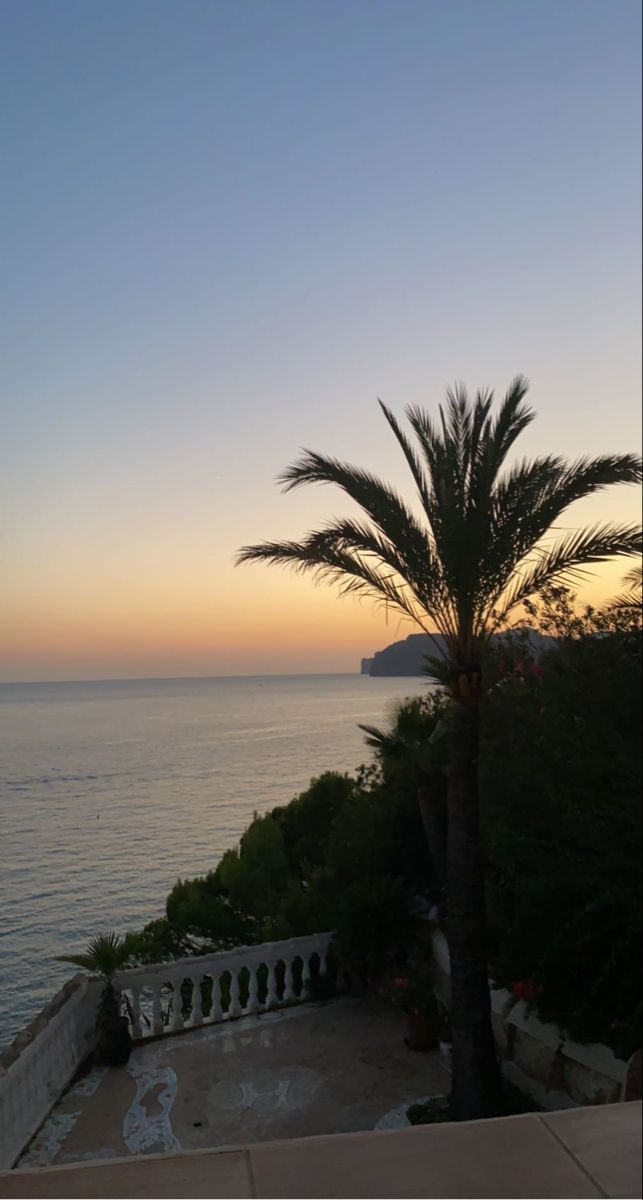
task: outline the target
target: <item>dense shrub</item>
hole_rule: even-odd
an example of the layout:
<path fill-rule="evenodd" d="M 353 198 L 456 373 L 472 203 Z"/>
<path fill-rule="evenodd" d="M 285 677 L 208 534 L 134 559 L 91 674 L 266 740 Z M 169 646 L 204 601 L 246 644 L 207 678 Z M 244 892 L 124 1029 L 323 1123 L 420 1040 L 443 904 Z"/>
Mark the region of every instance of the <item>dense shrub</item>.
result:
<path fill-rule="evenodd" d="M 291 802 L 253 820 L 236 847 L 226 852 L 215 870 L 202 877 L 177 882 L 166 900 L 166 919 L 149 924 L 139 936 L 138 958 L 144 962 L 266 940 L 274 940 L 324 930 L 336 930 L 338 951 L 356 974 L 372 978 L 379 963 L 381 971 L 407 937 L 413 898 L 430 890 L 430 870 L 413 784 L 384 782 L 377 768 L 363 768 L 356 777 L 330 772 L 312 781 L 310 787 Z"/>
<path fill-rule="evenodd" d="M 576 1040 L 605 1042 L 624 1057 L 640 1044 L 640 941 L 641 645 L 639 632 L 627 622 L 604 624 L 602 616 L 572 617 L 566 594 L 548 596 L 543 613 L 547 629 L 562 639 L 534 665 L 518 640 L 491 664 L 493 685 L 486 702 L 482 751 L 483 816 L 486 838 L 490 949 L 494 974 L 501 985 L 528 979 L 540 987 L 536 1007 L 544 1020 L 557 1022 Z"/>

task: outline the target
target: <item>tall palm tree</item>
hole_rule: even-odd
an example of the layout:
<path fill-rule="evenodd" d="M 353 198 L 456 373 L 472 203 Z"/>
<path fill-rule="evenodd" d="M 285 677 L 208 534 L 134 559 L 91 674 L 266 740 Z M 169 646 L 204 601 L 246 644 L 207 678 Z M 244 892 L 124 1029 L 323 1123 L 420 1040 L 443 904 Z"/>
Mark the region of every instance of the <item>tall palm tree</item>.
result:
<path fill-rule="evenodd" d="M 615 483 L 641 482 L 641 460 L 633 455 L 607 455 L 568 462 L 555 455 L 520 461 L 503 471 L 510 449 L 535 416 L 525 402 L 528 383 L 519 375 L 492 416 L 493 392 L 483 389 L 471 401 L 462 385 L 448 392 L 437 421 L 415 406 L 405 411 L 416 440 L 414 444 L 387 406 L 380 405 L 408 463 L 419 497 L 418 516 L 391 487 L 367 471 L 308 450 L 279 477 L 286 491 L 305 484 L 336 484 L 361 508 L 360 516 L 335 520 L 299 541 L 263 543 L 242 548 L 237 561 L 282 564 L 339 584 L 342 593 L 371 597 L 402 613 L 428 634 L 441 633 L 442 664 L 434 668 L 454 700 L 449 733 L 447 931 L 451 960 L 451 1014 L 454 1040 L 451 1109 L 454 1119 L 476 1118 L 494 1109 L 500 1079 L 492 1034 L 485 943 L 484 881 L 479 828 L 478 754 L 482 656 L 487 641 L 521 604 L 550 581 L 571 579 L 589 565 L 615 556 L 640 554 L 641 533 L 634 525 L 603 524 L 551 538 L 557 521 L 573 502 Z"/>

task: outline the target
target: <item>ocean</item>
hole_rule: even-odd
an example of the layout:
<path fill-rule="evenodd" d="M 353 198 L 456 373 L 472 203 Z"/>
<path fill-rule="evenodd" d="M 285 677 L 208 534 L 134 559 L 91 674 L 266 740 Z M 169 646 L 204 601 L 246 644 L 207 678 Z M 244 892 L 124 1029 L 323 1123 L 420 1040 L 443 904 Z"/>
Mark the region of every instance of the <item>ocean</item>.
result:
<path fill-rule="evenodd" d="M 90 936 L 109 929 L 124 932 L 163 914 L 165 897 L 177 878 L 203 873 L 215 866 L 225 850 L 235 844 L 254 814 L 288 801 L 324 770 L 351 771 L 371 757 L 357 724 L 381 722 L 389 700 L 423 692 L 428 685 L 418 678 L 376 678 L 354 675 L 311 675 L 0 685 L 0 1044 L 6 1044 L 39 1010 L 74 969 L 58 962 L 55 956 L 80 951 Z"/>

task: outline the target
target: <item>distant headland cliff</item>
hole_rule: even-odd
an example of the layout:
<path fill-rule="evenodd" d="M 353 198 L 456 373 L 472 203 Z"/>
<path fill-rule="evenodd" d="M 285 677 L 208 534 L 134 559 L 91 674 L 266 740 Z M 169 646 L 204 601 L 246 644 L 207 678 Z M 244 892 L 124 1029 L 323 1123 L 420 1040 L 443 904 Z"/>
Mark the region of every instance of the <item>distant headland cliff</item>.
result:
<path fill-rule="evenodd" d="M 405 640 L 395 642 L 381 650 L 377 651 L 372 657 L 361 659 L 361 674 L 373 676 L 415 676 L 423 674 L 424 658 L 429 654 L 435 655 L 437 652 L 435 644 L 427 634 L 409 634 Z M 435 641 L 442 641 L 439 637 Z"/>
<path fill-rule="evenodd" d="M 424 674 L 425 659 L 427 655 L 434 657 L 439 654 L 438 646 L 442 645 L 443 640 L 440 634 L 431 639 L 427 634 L 409 634 L 405 640 L 395 642 L 367 658 L 361 660 L 361 674 L 373 676 L 419 676 Z M 540 634 L 533 630 L 529 630 L 530 649 L 536 654 L 552 645 L 555 639 Z"/>

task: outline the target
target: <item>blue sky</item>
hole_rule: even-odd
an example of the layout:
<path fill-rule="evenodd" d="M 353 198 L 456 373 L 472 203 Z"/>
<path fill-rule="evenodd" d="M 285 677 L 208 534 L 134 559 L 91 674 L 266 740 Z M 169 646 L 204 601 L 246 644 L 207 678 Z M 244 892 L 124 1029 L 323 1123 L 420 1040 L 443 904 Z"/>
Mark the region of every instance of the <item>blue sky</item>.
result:
<path fill-rule="evenodd" d="M 380 618 L 316 593 L 307 583 L 260 570 L 232 573 L 231 556 L 241 542 L 300 532 L 336 504 L 327 493 L 281 498 L 270 481 L 302 443 L 367 462 L 401 484 L 405 477 L 373 403 L 378 394 L 400 410 L 407 401 L 435 405 L 453 379 L 502 388 L 519 369 L 529 375 L 539 419 L 525 439 L 525 452 L 630 449 L 639 442 L 640 5 L 632 0 L 481 0 L 155 1 L 6 0 L 0 4 L 3 308 L 0 382 L 4 436 L 2 540 L 8 561 L 6 645 L 0 664 L 4 678 L 224 672 L 253 669 L 345 669 L 388 638 Z M 639 497 L 622 491 L 602 503 L 601 514 L 631 516 Z"/>

